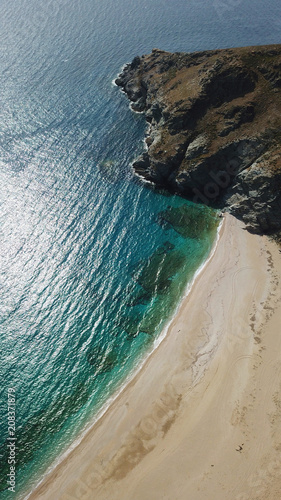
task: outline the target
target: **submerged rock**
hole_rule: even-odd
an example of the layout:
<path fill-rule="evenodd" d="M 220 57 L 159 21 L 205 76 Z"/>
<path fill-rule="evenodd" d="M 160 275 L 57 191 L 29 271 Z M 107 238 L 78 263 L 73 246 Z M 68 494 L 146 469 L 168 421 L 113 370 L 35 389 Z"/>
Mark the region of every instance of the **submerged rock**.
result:
<path fill-rule="evenodd" d="M 133 103 L 135 109 L 143 111 L 150 125 L 146 140 L 148 149 L 133 163 L 136 173 L 158 186 L 180 194 L 195 202 L 226 209 L 237 217 L 243 220 L 250 231 L 258 233 L 276 233 L 281 230 L 281 131 L 281 45 L 272 45 L 188 53 L 170 53 L 156 49 L 150 54 L 136 58 L 126 66 L 116 81 Z"/>
<path fill-rule="evenodd" d="M 148 260 L 144 266 L 141 272 L 136 278 L 139 285 L 148 293 L 153 294 L 151 295 L 165 293 L 170 287 L 172 278 L 177 274 L 184 265 L 186 261 L 186 256 L 178 250 L 174 250 L 167 253 L 160 253 L 156 250 Z"/>
<path fill-rule="evenodd" d="M 144 329 L 143 322 L 143 316 L 139 314 L 134 313 L 133 315 L 128 315 L 123 317 L 119 320 L 118 325 L 122 330 L 126 332 L 127 336 L 132 339 L 142 333 L 149 335 L 153 335 L 154 331 L 152 323 L 147 323 Z"/>
<path fill-rule="evenodd" d="M 98 164 L 98 167 L 101 177 L 105 180 L 110 183 L 116 183 L 119 179 L 120 181 L 120 173 L 116 164 L 113 160 L 107 159 Z"/>
<path fill-rule="evenodd" d="M 132 307 L 140 305 L 144 305 L 148 304 L 151 300 L 152 298 L 152 294 L 148 292 L 142 290 L 138 292 L 130 299 L 130 300 L 128 304 L 129 307 Z"/>
<path fill-rule="evenodd" d="M 87 359 L 88 363 L 96 368 L 97 374 L 107 373 L 113 369 L 116 364 L 118 360 L 117 354 L 113 350 L 106 354 L 105 350 L 99 347 L 96 347 L 89 351 L 87 355 Z"/>
<path fill-rule="evenodd" d="M 159 214 L 159 216 L 161 223 L 164 227 L 168 224 L 178 233 L 185 238 L 190 238 L 198 240 L 204 237 L 205 233 L 217 227 L 218 220 L 215 211 L 210 209 L 209 211 L 200 209 L 201 208 L 196 205 L 191 206 L 183 205 L 179 207 L 169 207 L 164 211 Z"/>

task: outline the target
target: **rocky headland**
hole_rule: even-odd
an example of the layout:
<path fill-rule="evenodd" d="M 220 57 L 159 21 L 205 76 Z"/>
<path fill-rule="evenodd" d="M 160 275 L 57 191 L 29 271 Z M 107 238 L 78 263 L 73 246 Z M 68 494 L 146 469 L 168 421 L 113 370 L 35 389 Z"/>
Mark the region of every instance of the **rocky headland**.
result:
<path fill-rule="evenodd" d="M 281 45 L 273 45 L 208 51 L 192 53 L 171 53 L 154 49 L 151 54 L 135 57 L 131 64 L 127 64 L 116 80 L 116 84 L 122 88 L 130 100 L 132 109 L 144 113 L 149 126 L 146 137 L 147 150 L 134 162 L 134 169 L 137 174 L 158 186 L 180 194 L 190 200 L 225 210 L 244 221 L 248 230 L 255 233 L 278 235 L 281 230 Z"/>

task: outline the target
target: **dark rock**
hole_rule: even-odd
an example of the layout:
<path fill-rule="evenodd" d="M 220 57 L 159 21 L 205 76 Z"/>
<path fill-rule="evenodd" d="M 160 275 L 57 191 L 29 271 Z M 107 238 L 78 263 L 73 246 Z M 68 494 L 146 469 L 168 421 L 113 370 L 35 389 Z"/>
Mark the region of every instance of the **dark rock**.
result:
<path fill-rule="evenodd" d="M 249 231 L 260 233 L 275 233 L 281 230 L 280 204 L 281 180 L 281 45 L 275 45 L 199 52 L 191 54 L 183 53 L 170 53 L 154 48 L 151 54 L 136 58 L 123 69 L 116 82 L 124 91 L 132 103 L 132 109 L 144 112 L 150 126 L 146 141 L 148 149 L 133 164 L 136 173 L 147 180 L 180 194 L 194 201 L 227 210 L 244 221 Z"/>

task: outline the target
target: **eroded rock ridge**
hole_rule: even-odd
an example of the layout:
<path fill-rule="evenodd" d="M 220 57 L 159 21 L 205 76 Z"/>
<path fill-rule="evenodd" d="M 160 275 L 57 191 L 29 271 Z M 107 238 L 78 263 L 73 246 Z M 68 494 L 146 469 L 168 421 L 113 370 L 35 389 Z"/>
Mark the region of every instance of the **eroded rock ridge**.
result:
<path fill-rule="evenodd" d="M 272 45 L 188 53 L 170 53 L 156 49 L 150 54 L 134 58 L 131 64 L 127 64 L 116 80 L 116 84 L 122 88 L 130 100 L 133 110 L 144 112 L 149 125 L 146 138 L 147 149 L 133 164 L 137 174 L 159 186 L 180 194 L 192 200 L 227 210 L 244 221 L 248 230 L 258 233 L 277 234 L 281 228 L 281 45 Z"/>

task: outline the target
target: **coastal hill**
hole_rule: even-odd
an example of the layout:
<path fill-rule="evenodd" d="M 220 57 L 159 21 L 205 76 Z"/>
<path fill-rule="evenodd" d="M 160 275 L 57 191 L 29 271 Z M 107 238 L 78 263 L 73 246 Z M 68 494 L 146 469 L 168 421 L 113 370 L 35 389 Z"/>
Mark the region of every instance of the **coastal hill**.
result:
<path fill-rule="evenodd" d="M 180 194 L 190 200 L 226 210 L 245 222 L 247 228 L 250 232 L 266 234 L 279 234 L 281 226 L 281 45 L 272 45 L 207 51 L 192 53 L 171 53 L 156 49 L 150 54 L 134 58 L 131 64 L 126 65 L 115 83 L 122 88 L 132 103 L 132 109 L 144 113 L 149 125 L 146 138 L 147 149 L 134 163 L 135 173 L 158 186 Z"/>

